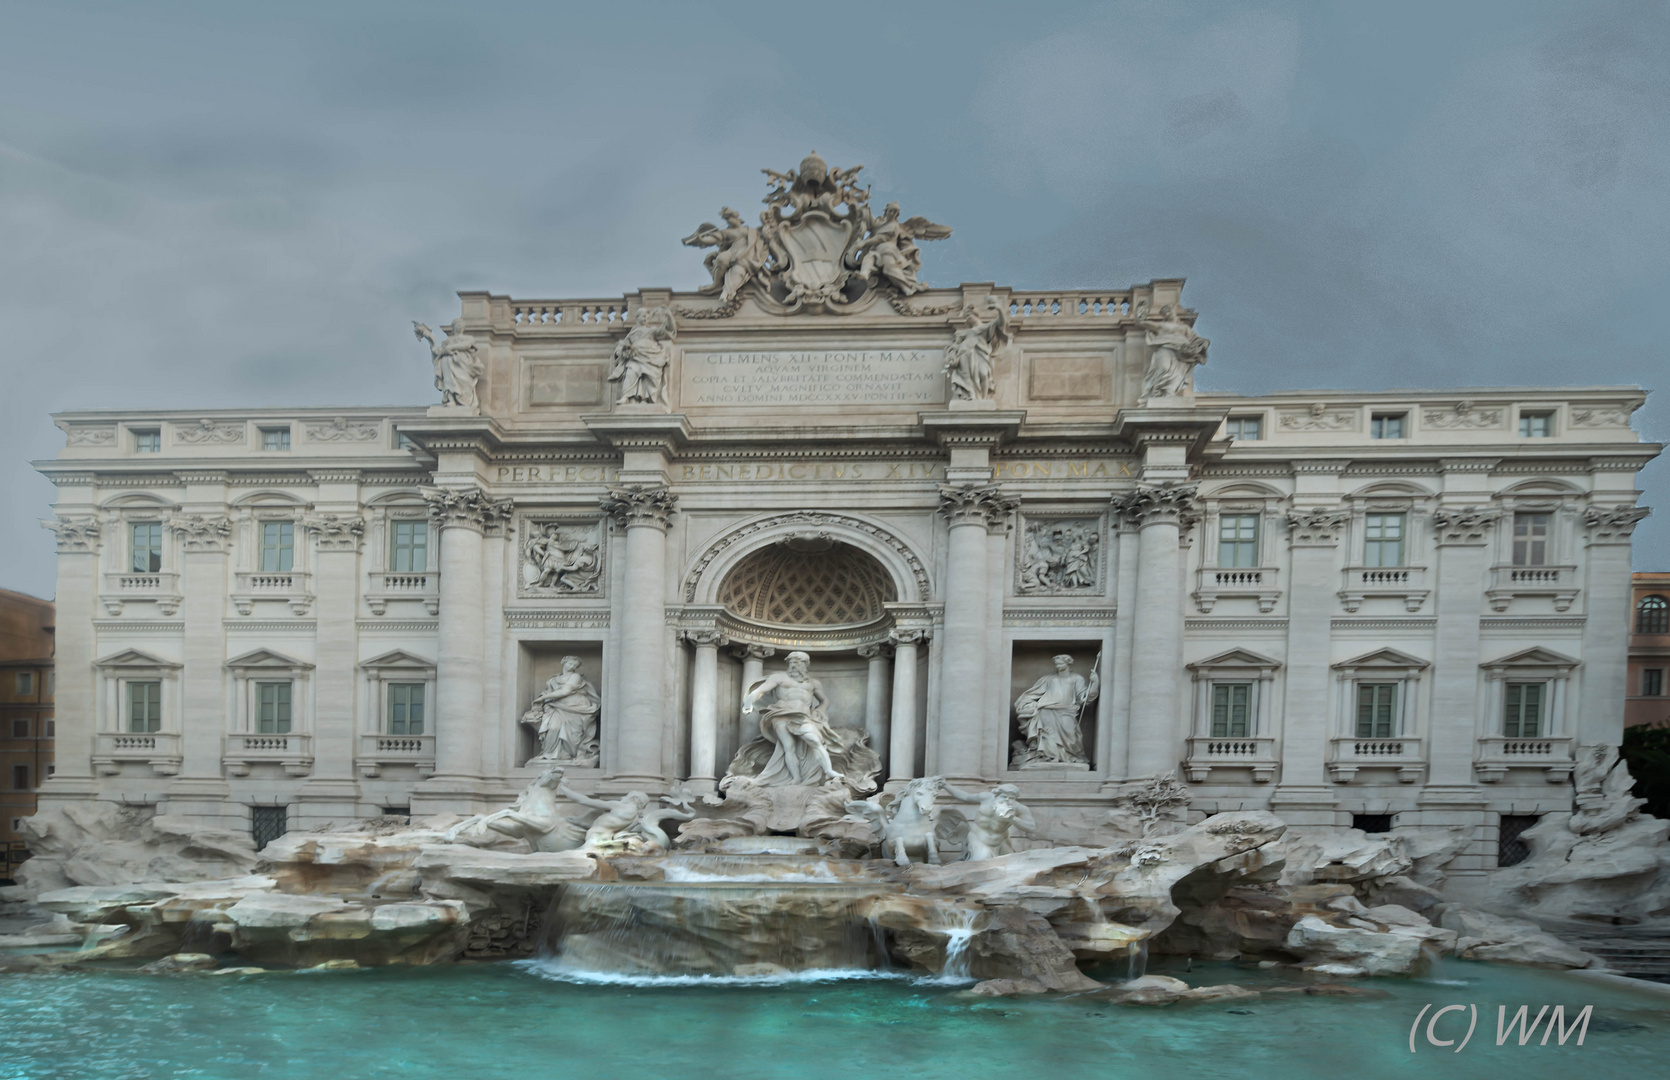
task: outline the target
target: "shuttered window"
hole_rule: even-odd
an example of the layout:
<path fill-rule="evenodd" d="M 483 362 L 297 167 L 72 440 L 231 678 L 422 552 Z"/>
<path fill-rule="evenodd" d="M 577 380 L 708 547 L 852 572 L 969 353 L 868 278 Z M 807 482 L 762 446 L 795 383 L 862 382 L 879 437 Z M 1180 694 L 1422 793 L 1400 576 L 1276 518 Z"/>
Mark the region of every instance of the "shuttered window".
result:
<path fill-rule="evenodd" d="M 1506 708 L 1503 733 L 1506 737 L 1530 738 L 1542 734 L 1542 717 L 1546 688 L 1546 683 L 1507 683 L 1505 692 Z"/>
<path fill-rule="evenodd" d="M 292 684 L 288 682 L 257 683 L 257 732 L 261 734 L 285 734 L 291 731 L 292 709 Z"/>
<path fill-rule="evenodd" d="M 1238 738 L 1250 735 L 1250 713 L 1251 683 L 1219 683 L 1212 686 L 1212 703 L 1211 736 Z"/>
<path fill-rule="evenodd" d="M 1358 695 L 1356 736 L 1360 738 L 1383 738 L 1397 735 L 1395 710 L 1397 683 L 1363 683 L 1358 685 Z"/>

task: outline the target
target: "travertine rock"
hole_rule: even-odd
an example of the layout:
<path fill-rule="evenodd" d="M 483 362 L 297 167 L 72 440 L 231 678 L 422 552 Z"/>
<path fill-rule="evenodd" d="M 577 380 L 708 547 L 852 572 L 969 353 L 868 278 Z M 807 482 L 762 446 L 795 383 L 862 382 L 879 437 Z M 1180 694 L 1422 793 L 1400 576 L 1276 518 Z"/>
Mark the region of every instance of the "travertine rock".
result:
<path fill-rule="evenodd" d="M 75 804 L 51 803 L 25 821 L 24 830 L 33 856 L 17 872 L 19 884 L 35 895 L 74 886 L 123 885 L 138 882 L 181 882 L 219 879 L 247 874 L 255 868 L 257 855 L 247 835 L 216 829 L 205 829 L 183 819 L 152 815 L 149 811 L 102 802 Z"/>
<path fill-rule="evenodd" d="M 1455 932 L 1435 927 L 1406 909 L 1392 908 L 1391 921 L 1383 921 L 1389 909 L 1373 909 L 1383 914 L 1377 919 L 1371 911 L 1338 913 L 1331 920 L 1320 914 L 1307 914 L 1298 920 L 1289 934 L 1287 947 L 1305 958 L 1305 969 L 1331 975 L 1387 975 L 1411 973 L 1423 962 L 1423 948 L 1446 951 L 1454 945 Z"/>
<path fill-rule="evenodd" d="M 1557 968 L 1584 968 L 1595 964 L 1595 957 L 1546 933 L 1532 921 L 1504 917 L 1447 904 L 1437 917 L 1440 925 L 1457 933 L 1456 954 L 1469 959 L 1489 960 Z"/>

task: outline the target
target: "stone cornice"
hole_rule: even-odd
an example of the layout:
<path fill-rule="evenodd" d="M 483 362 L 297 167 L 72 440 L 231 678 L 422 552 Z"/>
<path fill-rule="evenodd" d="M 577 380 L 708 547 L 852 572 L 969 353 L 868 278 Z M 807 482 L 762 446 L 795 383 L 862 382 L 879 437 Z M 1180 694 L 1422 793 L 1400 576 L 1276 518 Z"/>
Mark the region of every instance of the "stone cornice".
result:
<path fill-rule="evenodd" d="M 1353 463 L 1348 459 L 1298 459 L 1291 462 L 1292 471 L 1296 474 L 1329 475 L 1338 475 L 1344 473 Z"/>
<path fill-rule="evenodd" d="M 1024 410 L 959 409 L 943 411 L 922 411 L 917 414 L 923 431 L 945 447 L 993 448 L 1017 435 L 1026 415 Z"/>
<path fill-rule="evenodd" d="M 1501 457 L 1470 457 L 1466 458 L 1440 458 L 1438 464 L 1443 473 L 1490 473 L 1501 463 Z"/>
<path fill-rule="evenodd" d="M 215 484 L 224 485 L 230 482 L 230 473 L 224 469 L 212 469 L 196 470 L 183 469 L 175 471 L 174 475 L 180 484 Z"/>
<path fill-rule="evenodd" d="M 494 500 L 479 488 L 471 487 L 462 489 L 424 488 L 419 491 L 426 503 L 430 518 L 441 528 L 457 526 L 470 528 L 485 533 L 493 531 L 510 517 L 513 505 L 510 500 Z"/>
<path fill-rule="evenodd" d="M 600 505 L 604 512 L 614 518 L 618 524 L 628 528 L 636 526 L 652 526 L 665 531 L 670 525 L 672 515 L 676 512 L 678 497 L 665 486 L 638 484 L 610 487 L 608 494 L 600 498 Z"/>
<path fill-rule="evenodd" d="M 684 414 L 623 412 L 585 415 L 580 419 L 597 440 L 617 450 L 657 451 L 670 454 L 690 441 L 691 427 Z"/>

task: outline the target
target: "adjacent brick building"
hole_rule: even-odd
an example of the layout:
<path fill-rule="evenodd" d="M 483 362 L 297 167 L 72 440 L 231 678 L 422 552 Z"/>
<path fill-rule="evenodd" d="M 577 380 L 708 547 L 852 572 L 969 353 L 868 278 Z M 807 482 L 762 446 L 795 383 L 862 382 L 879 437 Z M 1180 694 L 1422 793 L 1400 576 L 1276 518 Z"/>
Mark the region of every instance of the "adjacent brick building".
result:
<path fill-rule="evenodd" d="M 53 772 L 55 604 L 49 601 L 0 588 L 0 845 L 6 858 L 0 865 L 0 880 L 9 879 L 12 867 L 22 858 L 21 820 L 35 812 L 38 785 Z"/>
<path fill-rule="evenodd" d="M 1634 573 L 1633 581 L 1626 726 L 1670 727 L 1670 618 L 1670 571 Z"/>

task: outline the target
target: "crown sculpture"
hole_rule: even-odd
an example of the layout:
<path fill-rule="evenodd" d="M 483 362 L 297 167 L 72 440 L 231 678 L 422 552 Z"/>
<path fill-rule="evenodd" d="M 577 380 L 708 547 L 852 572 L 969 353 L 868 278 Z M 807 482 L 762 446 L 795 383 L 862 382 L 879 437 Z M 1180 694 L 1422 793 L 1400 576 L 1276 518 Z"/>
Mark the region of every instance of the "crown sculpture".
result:
<path fill-rule="evenodd" d="M 687 246 L 716 248 L 705 260 L 714 280 L 700 291 L 718 295 L 721 302 L 711 316 L 726 317 L 738 309 L 745 291 L 751 289 L 764 306 L 784 313 L 858 311 L 881 292 L 897 303 L 926 288 L 917 278 L 922 262 L 916 241 L 948 238 L 952 230 L 920 216 L 901 220 L 898 203 L 889 203 L 878 218 L 869 207 L 869 189 L 855 182 L 862 165 L 850 169 L 832 168 L 814 151 L 801 161 L 798 171 L 763 170 L 773 187 L 765 197 L 759 228 L 747 225 L 737 210 L 722 208 L 723 225 L 704 223 L 682 242 Z"/>

